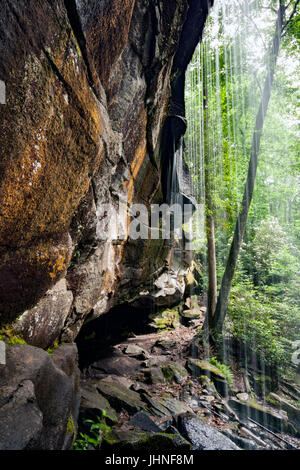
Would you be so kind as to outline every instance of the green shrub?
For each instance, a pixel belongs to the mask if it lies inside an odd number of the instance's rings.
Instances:
[[[230,367],[226,365],[221,363],[214,357],[213,356],[210,360],[210,363],[215,366],[223,373],[227,380],[228,384],[232,384],[234,377],[232,372],[231,371]]]
[[[296,340],[298,335],[300,324],[300,315],[296,300],[289,301],[289,286],[279,285],[275,286],[256,287],[246,278],[235,283],[232,289],[228,310],[227,329],[237,338],[244,342],[252,349],[263,357],[266,363],[272,366],[276,366],[279,373],[292,371],[293,367],[291,360],[292,352],[292,342]]]
[[[102,417],[97,416],[96,421],[90,420],[91,419],[84,420],[84,423],[90,425],[89,433],[80,433],[78,437],[73,446],[73,450],[88,450],[91,446],[98,450],[100,449],[102,441],[106,436],[110,434],[111,428],[105,423],[106,414],[105,410],[102,410]]]

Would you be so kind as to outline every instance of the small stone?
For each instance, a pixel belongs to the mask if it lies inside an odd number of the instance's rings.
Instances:
[[[140,347],[133,344],[130,344],[123,350],[124,354],[131,356],[131,357],[144,359],[145,357],[145,351],[141,348]]]
[[[205,395],[205,399],[210,403],[214,401],[215,399],[215,397],[211,395],[207,395],[206,397]]]
[[[158,367],[163,365],[170,361],[169,360],[166,356],[159,355],[161,356],[156,356],[150,357],[142,364],[143,366],[149,368],[154,367]]]
[[[249,399],[249,395],[246,393],[237,393],[236,396],[239,400],[246,401]]]
[[[176,399],[170,398],[162,398],[162,397],[158,399],[159,403],[168,410],[169,410],[170,414],[174,415],[174,416],[178,415],[192,411],[190,407],[184,403]]]

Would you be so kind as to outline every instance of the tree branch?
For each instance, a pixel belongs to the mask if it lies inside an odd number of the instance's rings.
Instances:
[[[290,16],[288,20],[284,23],[281,32],[282,37],[284,32],[284,31],[291,22],[297,10],[297,6],[299,5],[300,1],[300,0],[297,0],[294,6],[293,11],[292,11]],[[285,12],[287,9],[291,3],[291,1],[287,7],[285,7]]]

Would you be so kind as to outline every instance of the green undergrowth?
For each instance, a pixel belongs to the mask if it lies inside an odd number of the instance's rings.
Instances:
[[[216,367],[223,373],[227,380],[228,384],[232,384],[232,383],[234,379],[233,373],[231,371],[230,367],[220,362],[214,357],[213,356],[210,360],[210,363]]]
[[[4,325],[0,330],[0,341],[2,341],[11,346],[19,344],[27,344],[23,337],[18,333],[15,330],[11,325]]]
[[[73,446],[73,450],[88,450],[92,448],[99,450],[104,439],[109,440],[111,435],[111,428],[106,422],[107,415],[105,410],[102,410],[102,416],[97,416],[95,421],[90,419],[84,420],[84,424],[89,425],[89,431],[85,433],[80,433]]]
[[[64,344],[67,344],[65,343],[59,343],[58,339],[57,339],[52,346],[47,349],[46,352],[50,355],[52,355],[54,351]]]
[[[293,343],[297,341],[300,323],[299,302],[297,306],[297,295],[292,290],[293,285],[291,282],[289,288],[281,285],[273,286],[256,287],[248,279],[244,279],[235,283],[232,289],[231,297],[228,309],[227,329],[233,336],[247,345],[249,349],[253,351],[261,357],[266,364],[274,368],[281,377],[293,375],[292,361],[291,360],[293,352]]]

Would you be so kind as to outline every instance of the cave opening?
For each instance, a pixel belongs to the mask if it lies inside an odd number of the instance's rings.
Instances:
[[[102,315],[97,319],[87,323],[83,326],[76,340],[79,356],[79,365],[81,369],[84,369],[101,358],[109,357],[112,353],[112,348],[128,338],[146,334],[150,334],[156,332],[155,328],[151,325],[150,314],[153,309],[141,308],[134,307],[129,304],[123,304],[113,308],[107,313]]]

